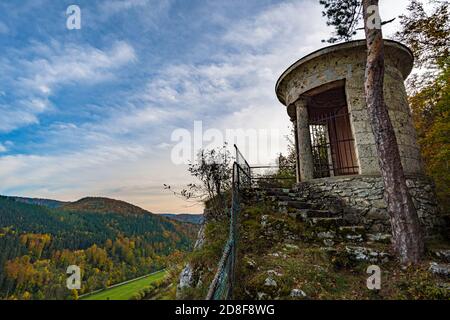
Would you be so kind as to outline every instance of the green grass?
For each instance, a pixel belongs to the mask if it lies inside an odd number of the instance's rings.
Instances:
[[[151,284],[156,281],[161,280],[165,277],[168,271],[164,270],[153,274],[146,277],[129,283],[112,288],[84,297],[82,300],[129,300],[133,295]]]

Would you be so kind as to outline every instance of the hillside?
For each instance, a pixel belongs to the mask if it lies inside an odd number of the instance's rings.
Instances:
[[[424,261],[420,265],[404,268],[400,265],[390,244],[389,234],[372,234],[362,227],[346,225],[336,216],[329,217],[332,213],[325,210],[288,208],[288,213],[284,202],[274,202],[269,200],[255,205],[248,205],[243,212],[240,231],[241,238],[237,271],[236,290],[235,294],[237,299],[325,300],[358,300],[437,299],[448,300],[450,296],[450,284],[444,268],[440,271],[429,267],[433,265],[445,266],[446,258],[439,256],[441,252],[448,255],[448,245],[444,240],[434,243],[427,243],[428,251]],[[367,289],[368,269],[372,264],[381,268],[381,290],[371,290]],[[278,201],[280,196],[274,196]]]
[[[450,296],[449,272],[450,268],[450,243],[442,236],[426,242],[427,252],[423,261],[417,266],[402,267],[398,261],[390,243],[390,234],[373,233],[362,226],[352,225],[342,219],[339,212],[323,207],[316,207],[306,199],[299,196],[294,190],[277,188],[254,189],[243,194],[238,224],[238,241],[233,298],[237,300],[312,300],[423,299],[437,299],[448,300]],[[219,221],[211,221],[206,224],[203,243],[189,258],[189,269],[183,270],[185,277],[177,296],[183,299],[204,299],[217,270],[217,262],[221,259],[228,236],[227,232],[229,224],[227,217]],[[378,265],[381,270],[381,290],[369,290],[367,286],[368,275],[367,270],[370,265]]]
[[[176,221],[185,222],[196,224],[202,224],[204,220],[204,219],[203,215],[199,214],[162,214],[160,215]]]
[[[180,255],[190,250],[197,231],[196,225],[174,221],[153,214],[145,210],[122,201],[102,198],[87,198],[55,208],[25,203],[11,198],[0,197],[0,298],[7,298],[56,299],[68,298],[72,293],[65,288],[66,268],[73,263],[82,267],[84,273],[83,286],[79,293],[81,294],[149,273],[165,267]]]

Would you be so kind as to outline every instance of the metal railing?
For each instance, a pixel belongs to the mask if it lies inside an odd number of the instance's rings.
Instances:
[[[294,166],[267,165],[263,166],[263,165],[259,166],[252,166],[251,169],[251,176],[252,184],[259,182],[257,181],[266,180],[291,180],[296,178],[295,175],[295,171],[296,167]],[[276,172],[271,172],[270,170],[280,171],[281,169],[292,171],[292,177],[288,177],[278,176],[277,177]],[[258,170],[262,171],[262,172],[258,174],[257,172]]]
[[[236,157],[235,163],[236,167],[236,170],[233,170],[233,181],[236,181],[238,189],[241,187],[250,187],[251,185],[252,179],[252,175],[251,171],[252,169],[236,145],[234,145]]]
[[[263,184],[267,186],[267,184],[272,184],[273,186],[280,185],[280,184],[285,185],[290,182],[295,183],[296,181],[296,165],[289,165],[287,158],[285,158],[280,154],[278,161],[278,164],[267,165],[263,165],[251,166],[251,176],[252,186],[259,187]]]
[[[237,232],[236,228],[237,224],[237,220],[240,212],[240,190],[251,187],[251,168],[235,144],[236,160],[233,165],[232,188],[232,201],[230,211],[230,228],[228,240],[225,246],[214,278],[209,288],[206,300],[228,300],[232,298],[235,273],[236,250],[237,244]]]
[[[215,275],[207,293],[206,300],[227,300],[232,299],[235,275],[235,269],[237,242],[237,224],[241,207],[240,199],[241,191],[252,187],[262,179],[281,179],[277,178],[264,177],[252,174],[256,169],[280,168],[280,166],[257,166],[251,167],[243,156],[235,144],[236,159],[233,164],[232,187],[232,199],[230,211],[230,229],[228,239],[226,243]]]

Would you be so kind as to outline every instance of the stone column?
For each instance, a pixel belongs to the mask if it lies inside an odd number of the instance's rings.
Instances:
[[[299,152],[298,137],[297,123],[296,118],[292,118],[290,119],[293,125],[294,130],[294,134],[295,142],[294,140],[295,146],[296,164],[295,173],[296,171],[296,182],[298,183],[301,181],[300,178],[299,156]]]
[[[313,161],[312,152],[310,131],[309,126],[309,119],[307,105],[307,100],[303,98],[299,98],[295,103],[296,109],[297,125],[298,148],[300,179],[302,181],[307,181],[313,179]]]

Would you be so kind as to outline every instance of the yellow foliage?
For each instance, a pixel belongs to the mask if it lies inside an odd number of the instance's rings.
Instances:
[[[413,118],[416,129],[418,133],[418,139],[427,174],[434,179],[440,203],[445,212],[450,212],[450,107],[450,62],[449,60],[442,70],[440,77],[430,85],[424,88],[410,98],[410,102],[413,114]]]

